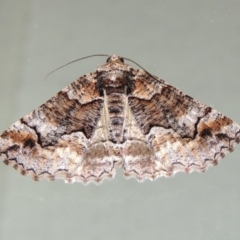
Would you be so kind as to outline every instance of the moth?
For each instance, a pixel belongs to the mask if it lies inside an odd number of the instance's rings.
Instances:
[[[116,167],[122,167],[125,177],[134,177],[140,181],[147,179],[153,180],[163,176],[169,177],[180,171],[189,173],[193,171],[204,172],[209,166],[218,164],[219,159],[224,157],[225,153],[233,151],[235,143],[240,143],[240,127],[230,119],[214,109],[203,104],[142,69],[135,69],[124,63],[124,58],[112,54],[107,60],[106,64],[99,67],[96,71],[81,77],[66,87],[41,106],[16,122],[0,135],[0,154],[5,164],[11,165],[25,175],[30,175],[35,181],[44,178],[51,180],[59,177],[67,182],[79,181],[86,184],[92,181],[98,183],[105,178],[112,178],[115,174]]]

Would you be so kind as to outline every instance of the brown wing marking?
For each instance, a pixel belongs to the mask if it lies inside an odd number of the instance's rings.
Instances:
[[[17,168],[24,174],[31,174],[35,180],[44,176],[51,179],[58,178],[63,178],[71,181],[75,179],[69,179],[69,172],[76,170],[76,167],[82,165],[84,155],[88,146],[89,139],[93,134],[100,118],[102,110],[103,100],[99,95],[96,85],[96,81],[89,75],[79,79],[68,86],[44,104],[20,120],[15,123],[0,136],[0,155],[3,157],[6,164],[10,164]]]
[[[140,98],[141,93],[140,89],[135,89],[128,100],[130,108],[139,128],[146,137],[146,142],[150,144],[151,148],[155,155],[156,167],[155,173],[159,176],[170,176],[176,172],[180,171],[191,172],[194,170],[205,171],[208,166],[217,164],[218,160],[224,157],[225,153],[233,150],[235,143],[239,143],[240,139],[240,127],[230,119],[213,109],[199,102],[184,94],[177,89],[161,81],[153,80],[144,82],[144,87],[148,89],[158,89],[158,91],[154,90],[153,92],[149,91],[148,96],[145,91],[145,98]],[[143,86],[143,82],[142,78],[137,76],[135,86]]]

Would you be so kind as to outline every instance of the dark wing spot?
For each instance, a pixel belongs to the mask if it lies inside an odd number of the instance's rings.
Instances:
[[[19,147],[18,145],[14,145],[10,147],[6,150],[9,151],[17,151]]]
[[[211,129],[209,128],[205,128],[199,135],[204,138],[205,138],[209,136],[210,137],[212,137]]]
[[[222,133],[218,133],[217,135],[216,133],[216,136],[218,139],[223,141],[224,140],[229,139],[229,138],[226,134]]]
[[[24,148],[29,147],[30,149],[34,147],[35,145],[35,141],[32,139],[30,138],[25,141],[23,146]]]

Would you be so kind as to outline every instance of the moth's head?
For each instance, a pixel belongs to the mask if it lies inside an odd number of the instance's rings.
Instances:
[[[126,59],[115,54],[113,54],[107,58],[106,64],[105,64],[101,66],[96,70],[99,72],[110,72],[119,71],[124,72],[129,71],[130,67],[129,65],[124,63],[124,59]]]
[[[121,57],[115,54],[112,55],[108,58],[106,62],[109,63],[120,63],[120,64],[124,63],[124,58]]]

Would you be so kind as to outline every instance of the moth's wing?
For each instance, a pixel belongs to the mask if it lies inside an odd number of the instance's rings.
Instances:
[[[143,71],[139,71],[135,77],[133,90],[128,99],[129,106],[135,122],[135,128],[138,128],[145,137],[145,142],[136,140],[136,147],[128,150],[129,159],[123,163],[123,167],[127,176],[132,175],[141,180],[145,178],[153,179],[162,176],[170,176],[178,171],[191,172],[195,170],[202,172],[206,170],[209,165],[216,165],[219,159],[223,158],[225,153],[233,151],[234,144],[240,142],[240,127],[230,119],[215,110],[184,94],[179,90],[165,83],[164,81],[155,79]],[[142,166],[146,168],[142,172]],[[137,145],[141,145],[140,149]]]
[[[76,180],[87,182],[89,180],[86,174],[82,176],[82,172],[86,172],[84,160],[86,155],[89,155],[88,150],[89,140],[95,131],[102,112],[103,100],[98,91],[95,78],[93,73],[80,78],[65,88],[41,106],[15,123],[0,136],[0,154],[3,158],[5,163],[11,165],[15,168],[20,170],[23,175],[29,174],[36,180],[43,177],[51,179],[58,178],[62,178],[70,182]],[[103,161],[98,172],[104,171],[108,174],[108,169],[106,169]],[[99,180],[97,176],[90,176],[95,177],[96,181]],[[92,168],[88,166],[88,172]]]

